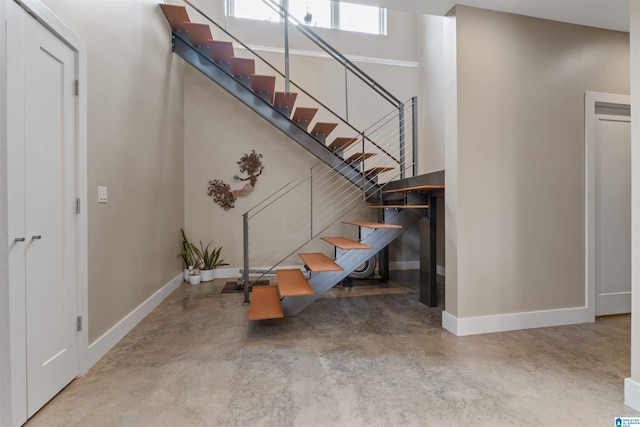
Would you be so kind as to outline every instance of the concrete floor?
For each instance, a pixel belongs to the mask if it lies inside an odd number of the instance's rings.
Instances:
[[[357,286],[350,290],[336,287],[295,318],[250,323],[246,320],[248,308],[241,306],[242,294],[220,294],[225,279],[194,286],[184,283],[82,378],[75,380],[28,422],[28,426],[392,426],[614,426],[614,417],[640,415],[623,404],[623,380],[630,375],[630,316],[605,317],[591,324],[462,337],[456,337],[441,328],[441,309],[430,309],[418,302],[415,272],[402,272],[386,286]]]

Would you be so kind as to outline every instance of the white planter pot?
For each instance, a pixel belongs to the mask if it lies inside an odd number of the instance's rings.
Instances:
[[[212,269],[210,270],[200,270],[200,273],[202,277],[202,282],[208,282],[213,280],[215,271],[216,270]]]
[[[199,274],[195,275],[189,275],[189,282],[191,285],[195,285],[200,284],[202,276]]]
[[[189,282],[189,271],[188,269],[184,269],[183,275],[184,277],[184,281]]]

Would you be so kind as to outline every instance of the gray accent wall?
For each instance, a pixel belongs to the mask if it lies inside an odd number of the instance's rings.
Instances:
[[[179,231],[184,222],[183,112],[182,61],[171,53],[169,29],[156,0],[79,2],[70,0],[45,0],[45,4],[85,41],[88,47],[88,200],[84,207],[88,208],[89,340],[91,344],[182,271],[180,260],[176,257],[179,247]],[[97,204],[97,186],[108,186],[109,200],[107,204]]]
[[[447,311],[458,318],[581,307],[585,305],[584,140],[584,91],[594,91],[629,94],[629,34],[466,7],[457,7],[450,18],[453,33],[445,50],[456,55],[448,60],[455,77],[455,88],[447,87],[447,131],[445,153],[447,193],[445,210],[447,218],[446,277]]]

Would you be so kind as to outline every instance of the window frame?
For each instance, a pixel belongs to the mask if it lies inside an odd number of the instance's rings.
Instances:
[[[377,33],[340,29],[340,6],[341,2],[332,0],[326,0],[329,2],[331,21],[331,27],[319,26],[317,27],[361,34],[385,36],[387,35],[387,8],[377,7],[378,11],[378,18]],[[275,21],[267,19],[258,19],[239,16],[235,16],[235,0],[227,0],[225,13],[227,17],[268,22],[276,22],[282,24],[284,23],[282,17]],[[272,0],[283,7],[289,9],[289,0]],[[356,5],[360,5],[357,3],[350,3]],[[372,8],[377,6],[368,6]]]

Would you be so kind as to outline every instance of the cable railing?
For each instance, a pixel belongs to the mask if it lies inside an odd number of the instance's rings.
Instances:
[[[379,117],[388,112],[391,105],[397,109],[403,104],[392,96],[382,87],[308,28],[304,32],[306,40],[312,40],[320,44],[326,52],[332,52],[332,57],[338,58],[341,76],[345,69],[352,70],[349,78],[352,95],[343,101],[336,102],[333,98],[327,95],[337,91],[347,93],[347,89],[334,84],[336,80],[325,68],[323,80],[325,84],[319,85],[313,83],[321,80],[316,77],[308,78],[308,76],[317,76],[316,69],[312,72],[298,68],[296,59],[292,61],[296,80],[292,80],[289,72],[281,70],[274,64],[278,62],[278,54],[273,58],[268,58],[271,54],[259,52],[228,31],[225,27],[209,17],[204,11],[189,0],[181,0],[211,24],[214,39],[232,41],[236,55],[249,56],[256,60],[255,66],[256,74],[271,75],[276,74],[276,91],[297,92],[296,105],[318,109],[315,122],[338,122],[338,126],[331,134],[347,137],[356,137],[361,133],[361,129],[369,125],[372,117]],[[343,107],[343,103],[354,103],[358,93],[367,92],[367,88],[375,88],[376,92],[384,94],[384,98],[378,97],[377,102],[369,98],[366,102],[366,109],[358,109]],[[377,141],[371,139],[370,146],[385,155],[385,150],[377,146]],[[288,52],[284,52],[285,69],[288,61]],[[353,123],[348,120],[349,111],[352,111]],[[205,53],[199,52],[202,59],[208,60]],[[358,121],[356,117],[367,117]],[[330,68],[336,65],[324,65]],[[389,160],[397,162],[397,158]],[[363,103],[366,98],[362,96]]]
[[[375,154],[352,161],[350,165],[359,169],[362,178],[360,185],[355,185],[336,170],[320,162],[312,166],[302,175],[294,179],[243,214],[244,252],[244,266],[242,273],[246,303],[249,303],[249,290],[252,285],[267,275],[274,274],[276,269],[283,266],[299,268],[300,260],[295,254],[301,250],[319,252],[326,251],[327,245],[317,238],[327,232],[344,235],[350,232],[339,223],[347,216],[358,216],[354,219],[375,221],[375,213],[362,207],[368,202],[380,203],[378,196],[372,200],[367,194],[373,187],[380,193],[387,183],[402,177],[401,163],[413,169],[413,152],[402,152],[397,144],[398,136],[397,122],[399,113],[396,109],[377,121],[362,132],[355,145],[359,153],[370,153],[370,140],[374,139],[378,142],[377,146],[400,160],[393,168],[383,159],[375,159]],[[408,128],[412,127],[415,114],[415,98],[403,104]],[[373,176],[367,176],[367,171],[377,168],[386,168]]]
[[[275,91],[294,92],[298,94],[294,105],[318,109],[314,122],[334,122],[338,124],[332,134],[356,142],[347,148],[335,150],[330,165],[320,162],[248,211],[243,215],[244,249],[242,280],[245,287],[245,302],[249,302],[249,289],[251,284],[283,265],[299,265],[301,261],[294,255],[300,250],[326,251],[325,243],[320,243],[318,237],[325,232],[349,233],[348,229],[342,230],[340,220],[358,212],[359,219],[375,220],[376,213],[370,209],[358,211],[369,200],[381,200],[377,196],[386,182],[417,175],[417,99],[413,98],[406,102],[401,102],[372,78],[310,29],[270,0],[263,0],[279,10],[284,20],[284,50],[251,46],[243,42],[209,17],[189,0],[182,1],[209,22],[214,40],[232,41],[235,55],[255,59],[255,74],[275,75]],[[210,59],[207,52],[191,46],[199,61],[209,61],[233,78],[232,74]],[[174,36],[189,44],[188,36],[174,32]],[[331,151],[322,138],[313,138],[327,150]],[[293,23],[296,31],[289,31],[289,23]],[[281,114],[286,114],[275,108]]]
[[[294,16],[290,14],[288,10],[272,0],[262,0],[266,4],[282,17],[283,33],[283,64],[285,76],[295,76],[296,83],[313,92],[317,90],[322,96],[323,102],[344,119],[357,128],[361,129],[368,126],[373,119],[387,113],[390,107],[399,108],[403,103],[389,91],[309,27]],[[328,85],[318,86],[317,81],[319,72],[331,83]],[[318,52],[334,61],[321,61],[317,58]],[[318,68],[309,69],[309,61],[317,63]]]

